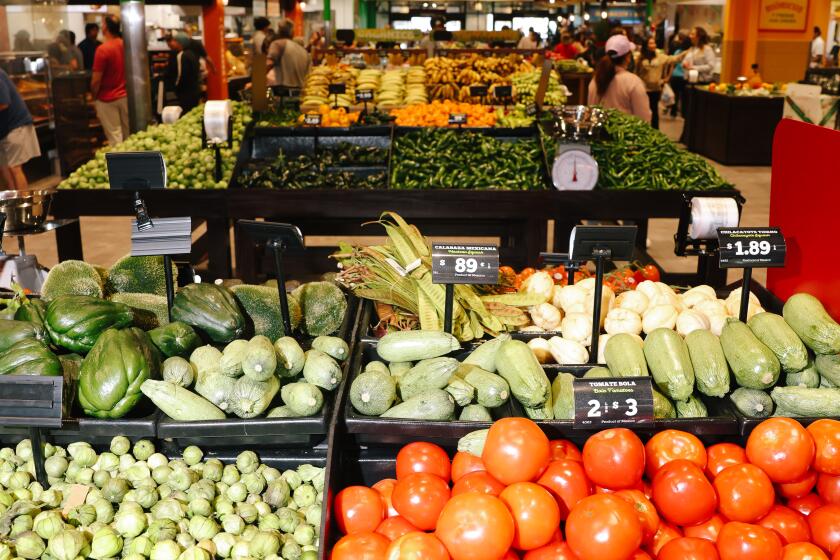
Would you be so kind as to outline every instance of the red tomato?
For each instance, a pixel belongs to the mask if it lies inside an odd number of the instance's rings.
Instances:
[[[797,511],[808,517],[812,512],[826,504],[816,493],[811,493],[799,498],[789,499],[787,502],[788,507]]]
[[[449,456],[442,448],[434,444],[425,442],[414,442],[405,446],[399,451],[396,461],[396,477],[398,481],[413,473],[422,472],[435,475],[447,482],[450,482],[451,468]]]
[[[808,517],[808,522],[811,532],[811,541],[833,555],[840,547],[840,506],[829,504],[821,507],[812,512]]]
[[[832,475],[823,473],[819,474],[816,486],[817,492],[822,499],[827,503],[840,505],[840,476]]]
[[[810,530],[806,517],[797,511],[781,505],[775,505],[767,515],[757,522],[760,526],[776,531],[779,535],[784,545],[799,542],[805,542],[810,540]]]
[[[746,453],[750,462],[763,470],[773,482],[782,483],[795,481],[807,473],[814,458],[815,448],[813,437],[795,420],[784,417],[774,417],[763,421],[754,429],[747,440]]]
[[[391,541],[395,540],[400,537],[409,533],[418,531],[418,529],[401,516],[396,516],[385,519],[374,532],[381,534],[386,537]]]
[[[778,535],[775,531],[756,525],[738,522],[729,522],[722,528],[716,543],[721,560],[780,560],[782,556],[782,543]]]
[[[615,495],[624,499],[634,507],[642,527],[643,534],[642,539],[643,544],[646,545],[651,543],[660,525],[660,519],[655,507],[647,497],[640,490],[622,490],[615,493]]]
[[[820,419],[806,427],[813,439],[815,444],[815,454],[813,463],[813,467],[817,472],[835,475],[840,475],[840,421],[828,419]]]
[[[446,482],[439,477],[428,473],[412,473],[397,482],[392,497],[394,506],[398,513],[408,521],[422,531],[434,530],[439,514],[450,497],[450,490]]]
[[[583,498],[593,493],[593,487],[586,475],[582,463],[569,459],[553,460],[537,482],[552,493],[561,507],[561,518],[565,519],[572,507]]]
[[[386,560],[386,554],[390,543],[387,538],[377,533],[366,532],[343,536],[335,545],[330,556],[331,560]]]
[[[516,552],[512,550],[508,550],[506,554],[503,556],[501,560],[520,560],[519,556]]]
[[[367,487],[361,486],[350,486],[339,492],[334,501],[334,509],[339,530],[343,533],[348,535],[373,532],[379,525],[384,518],[384,510],[383,501],[379,493]]]
[[[640,549],[635,552],[629,559],[630,560],[652,560],[651,556],[646,552],[645,551]]]
[[[475,472],[487,471],[481,459],[481,458],[466,452],[457,452],[452,461],[451,470],[452,483],[456,483],[466,475]]]
[[[800,498],[810,493],[816,485],[818,473],[810,469],[808,472],[797,480],[792,482],[779,484],[777,486],[778,493],[785,498]]]
[[[704,539],[688,537],[681,537],[670,541],[664,545],[657,556],[657,560],[718,560],[719,556],[714,543]]]
[[[782,560],[829,560],[828,556],[820,548],[813,544],[804,542],[800,543],[794,543],[786,545],[783,549],[783,555]]]
[[[647,550],[654,556],[657,556],[663,547],[669,542],[683,536],[682,532],[678,528],[663,521],[661,521],[659,528],[654,536],[653,540]]]
[[[508,417],[494,422],[488,432],[482,455],[482,459],[489,473],[505,485],[535,480],[549,463],[550,451],[548,439],[536,423],[526,418]]]
[[[655,282],[659,282],[661,279],[661,274],[659,270],[656,266],[652,264],[647,264],[642,270],[642,274],[645,280],[649,280]]]
[[[502,558],[511,546],[514,536],[514,520],[504,503],[498,498],[484,494],[470,492],[453,497],[445,506],[439,517],[435,534],[443,543],[454,560],[485,560]]]
[[[551,459],[552,461],[564,459],[569,459],[580,462],[582,461],[582,456],[580,451],[574,443],[564,439],[557,439],[549,441]]]
[[[625,560],[640,546],[642,539],[642,528],[633,506],[626,501],[616,496],[608,494],[588,496],[574,506],[568,516],[565,527],[568,545],[581,560]]]
[[[714,482],[714,487],[719,497],[719,512],[730,521],[753,522],[767,515],[775,502],[775,492],[769,478],[759,467],[749,464],[742,464],[728,467],[719,473]]]
[[[646,496],[650,494],[653,488],[644,481],[645,480],[640,480],[639,483],[628,489],[632,489],[642,491]],[[594,493],[599,494],[611,494],[616,492],[621,489],[608,488],[600,486],[593,485]]]
[[[396,479],[389,479],[391,478],[381,480],[373,485],[371,488],[379,493],[382,499],[386,517],[390,517],[398,515],[392,504],[392,495],[394,487],[397,483]]]
[[[452,489],[451,495],[454,496],[467,492],[477,492],[497,496],[505,489],[505,485],[495,479],[488,473],[479,471],[468,474],[464,476],[456,482]]]
[[[707,460],[706,448],[696,436],[683,431],[668,429],[655,434],[645,445],[646,473],[649,479],[653,479],[655,474],[662,466],[675,459],[686,459],[694,463],[701,469],[706,468]]]
[[[707,458],[706,475],[712,480],[724,469],[729,466],[746,463],[748,462],[744,448],[736,444],[730,443],[721,443],[710,446],[707,450]]]
[[[535,483],[523,482],[508,486],[499,496],[508,508],[513,516],[515,529],[513,547],[519,550],[530,550],[543,546],[551,541],[560,524],[560,511],[557,503],[549,491]]]
[[[596,485],[612,489],[623,489],[635,487],[640,481],[644,473],[645,461],[645,449],[640,439],[630,430],[623,428],[614,428],[601,431],[590,437],[584,446],[583,453],[583,463],[588,478]]]
[[[665,464],[660,468],[653,480],[653,500],[660,512],[669,522],[679,525],[693,525],[707,521],[714,514],[717,507],[717,497],[714,488],[698,465],[686,459],[678,459]]]
[[[450,556],[444,545],[434,535],[421,532],[411,532],[402,536],[390,543],[386,555],[386,560],[449,560]]]
[[[683,528],[684,533],[686,537],[692,537],[706,539],[713,543],[717,541],[720,530],[726,522],[723,517],[718,514],[714,514],[710,519],[703,523]]]
[[[523,556],[522,560],[578,560],[566,542],[553,542],[540,548],[529,551]]]

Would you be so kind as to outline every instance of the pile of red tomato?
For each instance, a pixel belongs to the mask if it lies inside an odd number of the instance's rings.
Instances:
[[[766,420],[752,432],[745,446],[724,442],[706,448],[696,436],[675,429],[658,432],[645,445],[630,429],[607,429],[590,437],[581,451],[567,440],[549,440],[536,424],[525,418],[505,418],[492,425],[480,458],[460,451],[451,461],[444,450],[430,443],[413,443],[402,448],[396,459],[396,479],[384,479],[372,487],[356,486],[343,489],[334,499],[335,520],[344,535],[333,548],[331,560],[732,560],[840,560],[840,421],[823,419],[806,428],[794,420],[780,417]]]

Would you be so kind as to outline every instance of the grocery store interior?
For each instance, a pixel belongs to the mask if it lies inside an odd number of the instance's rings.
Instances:
[[[0,0],[0,549],[3,560],[840,560],[840,282],[836,278],[837,155],[840,151],[840,0],[192,0],[172,5],[166,0]]]

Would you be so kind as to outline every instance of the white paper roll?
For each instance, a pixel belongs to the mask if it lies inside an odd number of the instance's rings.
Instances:
[[[714,239],[717,235],[717,228],[724,227],[737,227],[739,223],[739,216],[737,202],[732,198],[720,198],[694,197],[691,202],[691,223],[689,227],[689,236],[693,239]]]
[[[205,104],[204,115],[204,125],[208,143],[223,143],[228,141],[228,121],[232,113],[232,105],[228,99],[223,101],[209,101]]]
[[[699,81],[699,71],[695,69],[690,69],[687,76],[689,84],[690,83],[695,83]]]
[[[163,108],[161,115],[163,124],[171,124],[177,121],[180,117],[182,113],[182,108],[178,106],[168,106]]]

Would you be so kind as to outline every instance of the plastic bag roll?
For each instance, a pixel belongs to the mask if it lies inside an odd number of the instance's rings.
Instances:
[[[171,124],[177,121],[180,117],[182,113],[182,108],[178,106],[168,106],[163,109],[161,115],[163,124]]]
[[[232,106],[229,100],[221,101],[209,101],[205,104],[204,115],[204,124],[206,136],[209,143],[220,143],[227,142],[228,138],[228,121],[232,114]]]
[[[691,223],[689,227],[689,236],[693,239],[712,239],[717,237],[717,228],[726,227],[737,227],[739,223],[739,215],[738,206],[734,198],[722,198],[694,197],[691,202]]]

